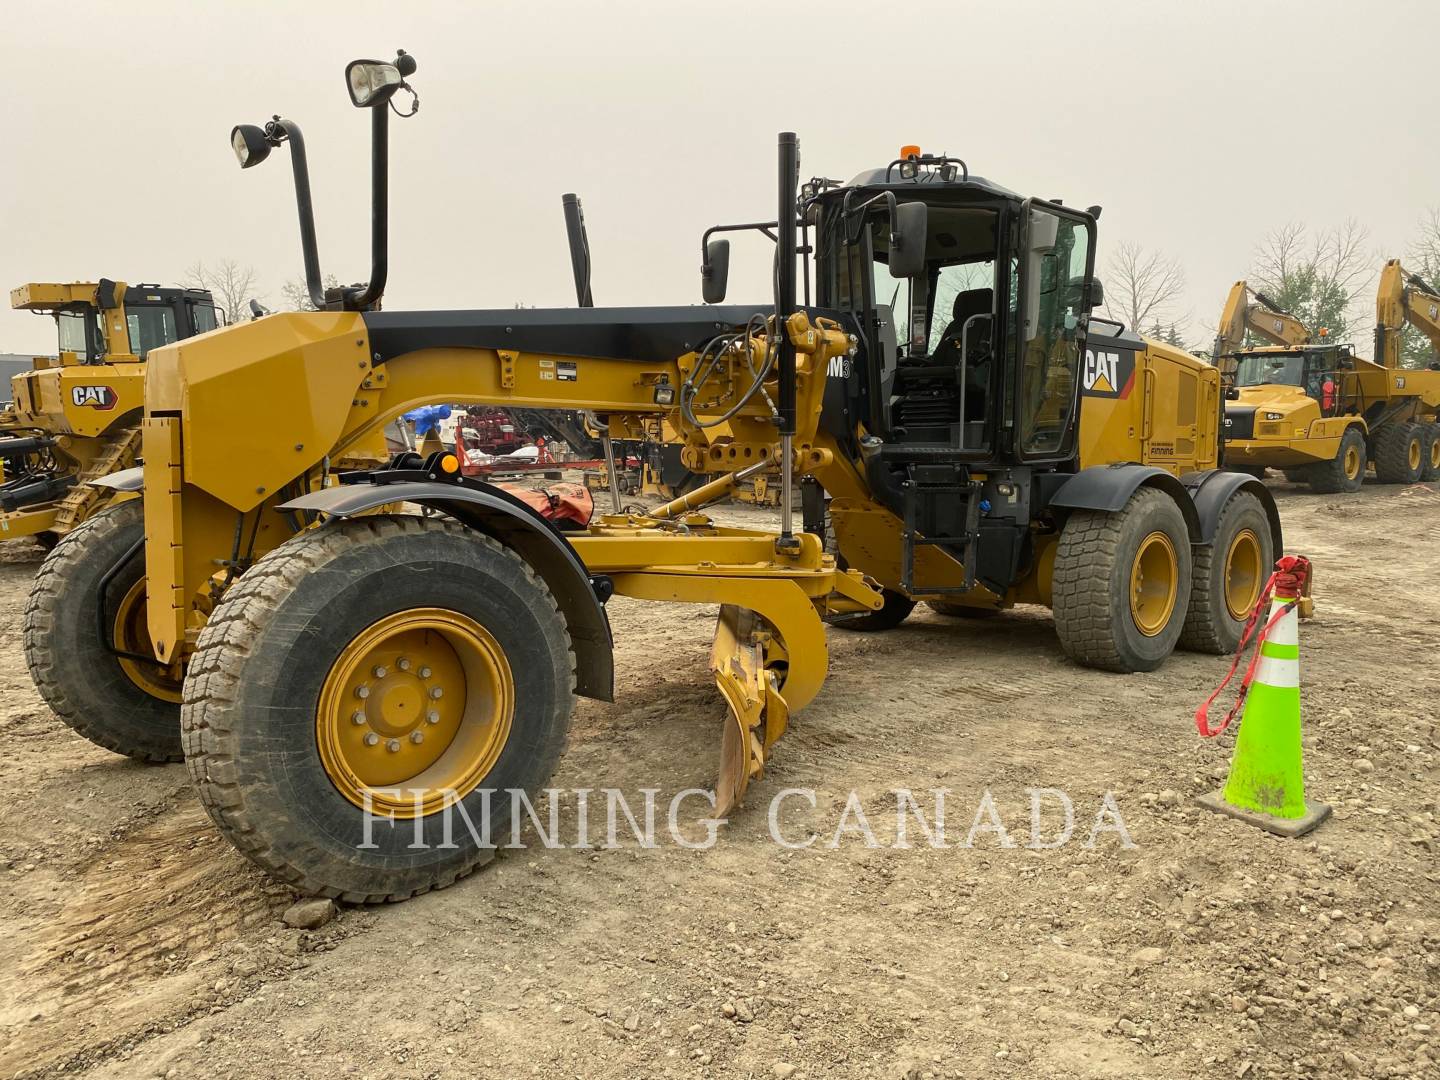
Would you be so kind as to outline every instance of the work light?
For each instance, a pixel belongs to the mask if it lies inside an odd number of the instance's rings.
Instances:
[[[231,142],[233,150],[242,169],[248,168],[263,161],[269,154],[272,143],[262,128],[254,125],[237,125],[232,129]]]
[[[403,82],[402,74],[394,63],[369,60],[356,60],[347,65],[346,76],[347,87],[353,104],[357,107],[373,107],[385,104]]]

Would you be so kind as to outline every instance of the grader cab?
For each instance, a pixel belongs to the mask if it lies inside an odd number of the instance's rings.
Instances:
[[[726,814],[760,774],[793,715],[819,694],[827,671],[826,620],[864,630],[894,627],[922,599],[949,613],[989,615],[1015,603],[1053,604],[1062,647],[1080,662],[1126,672],[1157,667],[1178,643],[1217,652],[1233,645],[1281,540],[1273,503],[1252,477],[1215,471],[1219,386],[1208,365],[1091,318],[1096,213],[1016,195],[968,173],[963,161],[911,152],[849,184],[799,182],[798,140],[781,134],[775,219],[712,229],[702,242],[704,307],[380,311],[387,261],[388,116],[416,66],[403,52],[393,62],[357,61],[346,71],[353,104],[373,111],[372,277],[364,285],[322,290],[303,141],[292,120],[235,128],[231,139],[243,167],[290,146],[306,271],[319,312],[278,314],[152,353],[147,380],[142,468],[125,480],[144,497],[101,516],[52,552],[27,618],[27,655],[38,686],[62,718],[99,743],[144,758],[184,757],[210,815],[241,852],[302,890],[359,900],[405,897],[450,882],[490,858],[485,836],[506,835],[513,803],[494,793],[543,788],[564,746],[575,694],[611,701],[615,669],[605,602],[613,595],[720,607],[711,666],[726,705],[715,809]],[[617,439],[660,417],[683,439],[686,467],[721,477],[653,514],[606,514],[583,533],[560,533],[507,492],[465,476],[451,454],[399,454],[380,468],[340,472],[332,464],[400,413],[437,402],[588,411]],[[743,479],[768,470],[783,486],[779,531],[724,528],[700,511]],[[725,303],[729,231],[755,229],[774,242],[774,296],[761,303]],[[813,493],[806,530],[790,519],[796,477]],[[263,406],[265,426],[236,421]],[[485,832],[456,827],[456,811]],[[828,515],[836,550],[821,541]]]

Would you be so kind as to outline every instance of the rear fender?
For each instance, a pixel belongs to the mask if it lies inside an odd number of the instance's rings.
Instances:
[[[1048,507],[1072,510],[1092,510],[1115,513],[1121,510],[1141,486],[1154,487],[1166,492],[1174,499],[1184,516],[1192,544],[1202,543],[1202,524],[1194,503],[1181,481],[1171,474],[1159,468],[1136,464],[1105,465],[1082,469],[1062,485],[1048,503]]]
[[[282,511],[320,512],[334,518],[344,518],[388,504],[409,502],[433,509],[493,538],[519,554],[545,581],[564,616],[576,655],[577,694],[612,702],[614,689],[613,643],[603,604],[612,590],[608,578],[591,576],[571,544],[564,536],[523,502],[490,485],[468,479],[461,483],[416,481],[344,484],[303,495],[276,508]]]
[[[1278,558],[1284,551],[1282,528],[1278,508],[1271,493],[1264,483],[1249,474],[1219,470],[1189,473],[1180,478],[1189,495],[1200,523],[1201,533],[1200,544],[1209,544],[1213,542],[1221,513],[1232,496],[1241,490],[1252,493],[1259,499],[1268,519],[1273,541],[1272,549]]]

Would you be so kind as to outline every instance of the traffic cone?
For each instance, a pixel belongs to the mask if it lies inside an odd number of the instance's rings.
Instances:
[[[1298,613],[1308,562],[1282,560],[1275,578],[1275,597],[1259,645],[1258,663],[1244,696],[1244,706],[1227,781],[1222,789],[1199,797],[1198,804],[1285,837],[1296,837],[1311,831],[1332,813],[1329,805],[1304,801],[1299,674]],[[1203,733],[1211,734],[1204,725],[1203,708],[1197,719]]]

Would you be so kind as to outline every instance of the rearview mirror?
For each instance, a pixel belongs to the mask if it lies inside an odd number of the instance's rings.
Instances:
[[[1097,278],[1091,279],[1089,297],[1089,306],[1092,310],[1103,306],[1104,302],[1104,290],[1102,281]]]
[[[920,275],[924,271],[928,229],[927,206],[922,202],[907,202],[896,205],[892,220],[888,259],[889,271],[892,277],[904,279]]]
[[[722,302],[726,298],[728,279],[728,264],[730,247],[728,239],[720,238],[709,241],[706,245],[704,262],[702,266],[702,294],[705,304],[715,304]]]

